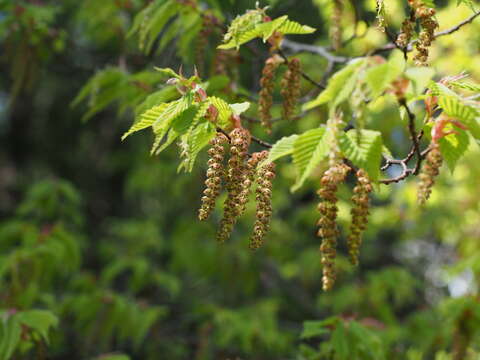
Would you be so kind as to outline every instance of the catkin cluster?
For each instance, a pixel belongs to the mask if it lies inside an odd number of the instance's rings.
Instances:
[[[259,95],[259,112],[261,121],[263,126],[270,132],[271,126],[271,119],[272,119],[270,111],[273,104],[273,96],[275,77],[275,73],[278,67],[283,60],[278,55],[274,55],[266,60],[265,66],[262,71],[262,76],[260,80],[260,84],[261,88]]]
[[[330,32],[330,36],[332,43],[334,49],[337,50],[341,48],[342,42],[342,26],[341,26],[343,10],[343,0],[333,0],[333,9],[331,19]]]
[[[300,63],[299,59],[295,58],[288,61],[288,69],[285,73],[281,83],[282,91],[281,89],[281,94],[283,98],[283,117],[288,120],[292,117],[300,94],[300,80],[301,78]]]
[[[270,227],[270,221],[272,213],[272,206],[271,202],[272,192],[272,181],[275,176],[275,165],[272,161],[259,168],[256,178],[257,185],[256,194],[256,220],[254,226],[254,230],[250,240],[250,249],[258,249],[263,244],[263,240]],[[267,152],[264,157],[269,154]]]
[[[336,222],[337,212],[338,213],[336,192],[339,184],[343,182],[350,168],[342,163],[338,163],[329,168],[324,174],[321,180],[321,185],[318,194],[322,199],[318,205],[318,210],[320,213],[320,218],[317,224],[319,226],[318,235],[322,240],[320,248],[321,256],[321,261],[323,269],[322,285],[324,290],[330,290],[333,286],[336,276],[335,264],[337,239],[339,232]]]
[[[427,65],[427,62],[429,53],[429,49],[435,37],[434,33],[438,26],[438,22],[434,19],[435,13],[435,9],[427,7],[423,5],[416,9],[416,17],[419,19],[422,31],[420,31],[418,41],[416,45],[417,52],[414,58],[416,65],[421,66]]]
[[[201,221],[207,220],[215,206],[216,200],[220,193],[222,180],[224,173],[224,168],[223,163],[225,150],[224,146],[228,141],[227,137],[221,133],[218,133],[216,137],[210,141],[211,147],[208,152],[210,158],[208,162],[207,179],[205,182],[206,187],[204,191],[203,190],[202,204],[199,210],[199,214],[198,216]]]
[[[423,205],[427,201],[431,194],[433,186],[435,182],[435,178],[439,175],[440,168],[443,162],[443,160],[438,143],[434,142],[431,149],[426,158],[420,174],[419,173],[420,182],[418,188],[417,196],[419,204]]]
[[[352,218],[352,222],[350,226],[350,233],[347,239],[347,243],[350,261],[353,265],[358,265],[359,248],[362,240],[361,236],[367,225],[369,212],[369,194],[373,188],[370,180],[365,170],[359,169],[356,174],[357,178],[357,184],[354,189],[354,194],[351,201],[355,204],[351,211]]]
[[[234,225],[243,211],[244,206],[248,199],[248,191],[246,196],[244,191],[248,178],[248,174],[246,162],[248,155],[248,149],[251,139],[250,134],[247,129],[239,128],[235,128],[229,135],[231,144],[230,149],[230,157],[228,161],[228,166],[226,174],[226,188],[228,193],[224,205],[224,213],[217,236],[218,242],[223,242],[230,237]]]

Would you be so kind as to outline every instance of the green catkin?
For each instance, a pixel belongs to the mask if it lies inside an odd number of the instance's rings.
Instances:
[[[226,174],[226,188],[228,193],[224,205],[224,214],[220,224],[220,227],[217,233],[217,240],[222,243],[229,238],[236,222],[242,211],[243,206],[240,197],[244,188],[244,183],[247,177],[246,161],[248,156],[248,149],[251,139],[250,134],[247,129],[240,128],[236,128],[229,134],[231,146],[230,147],[230,157]]]
[[[274,55],[266,60],[265,66],[262,71],[262,76],[260,80],[260,84],[261,88],[259,95],[259,113],[261,122],[268,132],[270,132],[272,126],[271,121],[272,117],[270,112],[273,104],[273,96],[275,77],[275,73],[278,67],[283,61],[278,55]]]
[[[417,197],[419,205],[424,205],[429,198],[431,194],[434,183],[436,178],[439,174],[440,168],[442,166],[443,160],[438,143],[432,143],[432,147],[426,158],[423,166],[419,175],[420,181],[418,186]]]
[[[215,206],[216,200],[220,193],[222,180],[224,172],[223,160],[225,151],[224,146],[228,141],[227,137],[219,132],[216,137],[210,141],[211,147],[208,152],[210,158],[208,162],[208,167],[206,175],[207,179],[205,182],[206,187],[203,193],[202,202],[198,217],[202,221],[207,220]]]
[[[281,92],[283,99],[283,118],[289,120],[294,113],[297,102],[300,95],[300,80],[301,78],[300,63],[299,59],[295,58],[288,61],[288,69],[285,73],[283,78],[281,82]]]
[[[250,243],[249,247],[252,249],[257,249],[261,247],[263,243],[265,235],[267,234],[270,228],[270,222],[272,214],[272,205],[271,201],[272,193],[272,181],[275,176],[275,164],[271,162],[260,167],[257,174],[256,180],[257,184],[256,195],[256,219],[253,233],[250,239]]]
[[[359,169],[356,174],[357,178],[357,184],[354,189],[354,193],[352,200],[354,206],[351,211],[352,221],[350,228],[350,233],[347,239],[347,243],[350,261],[353,265],[358,265],[359,261],[358,262],[359,248],[362,241],[361,237],[366,228],[368,222],[369,208],[369,193],[373,190],[371,182],[367,174],[363,169]]]

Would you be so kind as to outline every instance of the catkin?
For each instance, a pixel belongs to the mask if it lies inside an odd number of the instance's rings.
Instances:
[[[246,160],[248,156],[248,149],[251,139],[248,130],[241,128],[235,128],[229,135],[231,144],[230,149],[230,158],[228,161],[228,167],[226,175],[226,188],[228,193],[224,205],[224,214],[217,235],[217,241],[222,242],[229,238],[235,224],[242,211],[243,205],[240,197],[244,188],[244,183],[248,175],[247,173]]]
[[[416,53],[414,58],[416,66],[426,66],[427,64],[429,53],[429,48],[435,38],[435,30],[439,27],[438,22],[434,19],[435,13],[435,9],[424,6],[420,6],[420,7],[416,9],[416,15],[420,20],[420,24],[422,29],[419,35],[418,41],[416,44],[417,53]]]
[[[352,198],[354,205],[351,211],[352,218],[352,222],[350,226],[350,233],[347,239],[347,243],[350,261],[353,265],[358,265],[359,248],[362,241],[361,235],[365,230],[368,222],[369,208],[369,194],[373,188],[370,180],[367,174],[363,169],[359,169],[356,174],[357,178],[357,184],[354,189],[354,194]]]
[[[442,166],[443,160],[438,143],[434,142],[432,145],[431,151],[428,154],[422,167],[421,173],[419,174],[420,182],[418,186],[417,196],[419,205],[424,205],[430,196],[432,191],[432,188],[435,182],[435,178],[439,175],[440,167]]]
[[[350,168],[342,163],[338,163],[328,169],[324,174],[321,180],[321,186],[318,192],[321,200],[317,208],[320,213],[320,218],[317,224],[319,228],[317,235],[322,239],[320,248],[321,256],[321,261],[323,268],[322,284],[325,291],[330,290],[333,286],[336,276],[335,264],[337,239],[339,232],[336,222],[338,209],[336,205],[338,200],[336,196],[336,192],[339,184],[343,182]]]
[[[291,118],[294,113],[297,102],[300,95],[300,80],[301,76],[300,67],[300,62],[296,57],[288,62],[288,69],[285,73],[281,83],[281,94],[283,98],[283,117],[288,120]]]
[[[275,176],[275,164],[271,162],[260,167],[257,174],[256,180],[257,184],[256,195],[256,219],[253,233],[250,239],[250,249],[258,249],[263,243],[265,235],[268,233],[270,226],[270,221],[272,213],[272,206],[271,202],[272,192],[272,181]]]
[[[343,31],[341,26],[343,11],[343,0],[333,0],[333,9],[331,18],[330,33],[330,38],[332,42],[333,47],[336,51],[340,49],[342,45],[342,35]]]
[[[224,146],[228,141],[227,137],[221,133],[218,133],[216,137],[210,141],[211,147],[208,152],[210,158],[208,162],[207,179],[205,182],[206,187],[203,192],[202,203],[198,216],[201,221],[207,220],[215,206],[216,200],[220,193],[223,174],[224,174],[224,168],[223,163],[225,150]]]
[[[262,71],[262,76],[260,80],[260,84],[261,88],[259,95],[259,113],[262,125],[270,132],[272,126],[271,121],[272,117],[270,112],[273,104],[273,95],[275,78],[275,74],[276,70],[283,60],[282,58],[277,55],[274,55],[266,60],[265,66]]]

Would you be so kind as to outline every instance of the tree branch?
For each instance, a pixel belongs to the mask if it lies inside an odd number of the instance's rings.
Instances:
[[[350,58],[342,56],[337,56],[332,54],[327,50],[323,47],[295,42],[287,39],[284,39],[281,44],[281,49],[289,49],[291,52],[296,53],[306,52],[316,54],[322,56],[330,62],[337,63],[346,63]]]

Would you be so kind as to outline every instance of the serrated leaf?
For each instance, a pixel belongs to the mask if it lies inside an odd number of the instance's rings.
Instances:
[[[141,130],[151,127],[156,120],[160,117],[168,106],[168,103],[163,103],[152,108],[148,110],[141,115],[140,116],[138,121],[134,123],[130,129],[124,134],[123,134],[121,139],[122,141],[130,135]]]
[[[326,89],[319,94],[317,98],[303,105],[303,111],[309,110],[316,107],[326,103],[333,102],[333,101],[337,104],[342,101],[350,95],[353,88],[349,87],[351,88],[350,94],[348,91],[341,91],[345,88],[345,83],[349,80],[358,68],[364,61],[360,59],[351,62],[341,70],[337,72],[332,76],[328,82]],[[337,96],[342,92],[341,99]]]
[[[445,161],[451,172],[453,172],[458,161],[465,153],[469,146],[469,138],[468,134],[464,131],[460,129],[454,128],[455,133],[453,133],[444,137],[439,140],[440,150]]]
[[[194,129],[187,139],[184,139],[184,143],[186,147],[185,152],[185,157],[178,169],[179,172],[182,168],[187,172],[191,172],[197,156],[199,152],[203,149],[216,134],[216,129],[211,123],[207,122],[200,125]]]
[[[451,80],[448,84],[453,87],[470,91],[477,93],[480,93],[480,85],[468,82],[452,81]]]
[[[256,29],[262,38],[264,42],[273,35],[274,32],[281,27],[283,23],[287,21],[288,16],[283,16],[267,22],[260,24],[256,26]]]
[[[324,127],[309,130],[299,136],[295,139],[293,151],[293,162],[297,171],[297,179],[291,190],[295,191],[299,189],[310,174],[320,162],[322,160],[327,156],[329,148],[326,139],[326,131]]]
[[[58,318],[54,314],[49,311],[43,310],[28,310],[30,311],[25,311],[18,314],[18,319],[21,324],[25,325],[34,330],[38,332],[46,343],[49,344],[49,333],[50,329],[58,326]]]
[[[369,130],[361,130],[360,135],[360,139],[356,138],[358,133],[355,129],[343,134],[340,140],[340,147],[345,157],[351,161],[356,166],[365,170],[373,181],[378,179],[380,172],[380,165],[383,148],[383,140],[380,132]]]
[[[267,162],[272,162],[282,157],[292,154],[293,152],[295,142],[298,137],[299,136],[295,134],[290,136],[282,138],[275,143],[270,150]]]
[[[277,30],[283,34],[309,34],[314,32],[317,30],[314,28],[306,25],[302,25],[297,22],[293,21],[287,19]]]
[[[208,99],[211,103],[211,104],[215,106],[219,113],[218,116],[218,122],[219,126],[223,128],[224,127],[228,125],[229,125],[231,116],[233,111],[230,105],[224,100],[220,98],[213,96],[208,97]]]
[[[394,64],[388,62],[371,68],[366,71],[366,81],[371,91],[371,97],[375,98],[382,94],[389,86],[402,72],[403,70],[400,65]]]
[[[478,109],[474,106],[463,102],[462,99],[457,96],[439,95],[438,98],[438,104],[441,109],[450,117],[454,119],[458,120],[465,124],[470,132],[476,139],[480,139],[480,126],[479,119],[480,113]]]

